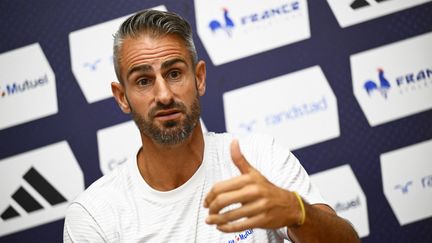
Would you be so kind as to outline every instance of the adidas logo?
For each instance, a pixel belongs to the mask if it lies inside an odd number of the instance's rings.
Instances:
[[[67,200],[64,196],[41,175],[35,168],[31,167],[24,175],[23,178],[25,182],[13,193],[11,197],[14,201],[1,213],[0,217],[5,221],[21,216],[25,210],[26,213],[30,213],[46,208],[42,205],[48,205],[54,206],[66,202]]]
[[[0,189],[0,237],[9,234],[35,227],[64,218],[70,200],[74,198],[84,190],[84,179],[82,171],[71,149],[66,141],[62,141],[48,145],[18,154],[11,157],[0,160],[0,177],[2,180],[2,186]]]
[[[357,9],[362,8],[368,6],[370,6],[370,2],[369,4],[368,0],[354,0],[350,5],[352,9]],[[384,2],[389,0],[375,0],[375,2],[379,3]]]

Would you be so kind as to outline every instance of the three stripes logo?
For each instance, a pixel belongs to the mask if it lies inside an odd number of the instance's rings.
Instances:
[[[1,213],[0,217],[5,221],[22,216],[19,212],[23,210],[27,213],[32,213],[45,208],[41,204],[47,204],[54,206],[68,201],[54,186],[52,186],[33,166],[24,174],[23,178],[28,184],[31,188],[21,185],[11,196],[14,202],[13,202]],[[42,197],[47,203],[42,202],[37,200],[30,192],[32,189]],[[22,210],[19,210],[19,206]]]
[[[365,7],[370,6],[370,3],[366,0],[354,0],[350,5],[353,10]],[[373,0],[378,3],[384,2],[389,0]]]
[[[2,183],[0,187],[0,237],[6,235],[42,225],[48,223],[63,219],[69,205],[69,201],[74,198],[84,190],[84,177],[81,169],[67,141],[61,141],[56,143],[48,145],[28,151],[0,160],[0,177]]]

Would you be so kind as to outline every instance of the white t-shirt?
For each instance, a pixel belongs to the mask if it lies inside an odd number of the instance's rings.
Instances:
[[[137,167],[136,158],[132,158],[133,163],[125,163],[110,174],[102,177],[94,183],[73,202],[67,210],[64,228],[64,242],[174,242],[283,242],[283,239],[288,239],[286,228],[275,230],[253,229],[235,233],[225,233],[218,231],[214,225],[207,225],[204,220],[208,215],[208,209],[203,207],[203,201],[206,195],[215,183],[240,175],[240,173],[231,160],[230,151],[230,146],[233,136],[229,134],[208,133],[204,135],[205,145],[203,162],[194,175],[183,185],[171,191],[158,191],[150,187],[141,176]],[[278,186],[293,191],[297,191],[309,204],[323,203],[323,199],[294,155],[276,143],[271,137],[260,135],[254,135],[239,139],[241,151],[248,161],[270,181]],[[230,205],[225,210],[231,209],[239,205]]]

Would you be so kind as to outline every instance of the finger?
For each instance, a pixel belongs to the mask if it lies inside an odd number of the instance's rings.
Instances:
[[[248,176],[239,176],[228,180],[219,182],[214,185],[210,191],[206,196],[204,200],[204,207],[207,208],[216,197],[221,194],[227,192],[237,190],[249,184],[253,183],[252,177]]]
[[[253,186],[247,186],[243,188],[242,189],[223,193],[217,196],[209,205],[209,214],[218,214],[220,210],[232,204],[239,203],[246,203],[256,199],[259,195],[257,190],[255,190]]]
[[[243,175],[244,174],[248,173],[253,168],[245,158],[241,152],[240,149],[239,143],[237,139],[233,139],[233,140],[230,147],[231,157],[234,163]]]
[[[240,207],[226,212],[221,214],[211,214],[207,217],[206,222],[208,224],[212,224],[221,225],[238,220],[244,218],[246,218],[254,216],[262,212],[263,208],[262,202],[258,201],[254,201],[243,205]]]
[[[232,223],[222,224],[224,225],[218,225],[217,228],[219,230],[226,233],[233,232],[238,232],[243,231],[249,229],[257,228],[261,228],[261,226],[265,224],[266,218],[264,214],[259,214],[252,217],[248,218],[244,220],[240,220]]]

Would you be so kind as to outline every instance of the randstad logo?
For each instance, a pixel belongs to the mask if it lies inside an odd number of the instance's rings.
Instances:
[[[105,65],[109,65],[109,67],[113,68],[113,56],[111,55],[108,57],[102,58],[98,58],[91,60],[83,62],[82,67],[83,68],[88,71],[92,72],[96,72],[101,66]]]
[[[394,188],[394,190],[399,191],[404,195],[409,193],[412,189],[411,188],[415,187],[423,189],[428,189],[432,188],[432,174],[424,176],[423,176],[417,181],[410,180],[405,183],[395,185]]]
[[[365,89],[369,96],[374,92],[379,92],[386,100],[388,95],[388,90],[389,90],[391,86],[388,80],[385,78],[383,69],[379,68],[378,71],[379,84],[371,80],[366,81],[364,85],[364,89]]]
[[[234,239],[228,240],[228,243],[232,243],[239,242],[243,241],[250,237],[253,233],[253,229],[249,229],[245,231],[242,233],[237,234],[239,235],[235,235]]]
[[[402,184],[398,184],[394,186],[394,189],[397,190],[401,190],[402,194],[405,194],[409,192],[409,186],[412,186],[413,184],[413,180],[412,182],[411,180],[407,182],[401,185]]]
[[[1,89],[1,86],[0,89],[1,97],[4,98],[11,95],[17,95],[17,94],[36,89],[47,84],[48,82],[48,78],[47,74],[44,74],[44,75],[35,79],[27,79],[21,82],[15,82],[7,84],[6,85],[4,89]]]
[[[299,1],[294,1],[290,3],[286,3],[266,9],[262,11],[252,12],[240,17],[234,21],[234,17],[232,16],[230,11],[226,8],[222,8],[222,19],[214,19],[209,22],[208,26],[212,32],[214,34],[220,31],[224,31],[227,35],[232,38],[233,30],[236,25],[235,23],[240,23],[241,26],[247,26],[259,23],[263,23],[267,22],[272,19],[289,14],[291,14],[300,10],[300,6]]]
[[[384,194],[388,201],[400,224],[404,225],[424,219],[432,217],[432,209],[431,205],[432,193],[432,169],[431,165],[432,151],[432,139],[384,153],[380,155],[381,168],[383,188]],[[410,158],[408,164],[406,158]]]
[[[289,109],[283,110],[279,112],[269,114],[262,119],[261,124],[263,124],[267,127],[271,127],[281,125],[284,123],[302,118],[316,113],[328,111],[328,103],[327,98],[324,96],[319,99],[319,100],[308,102],[303,103],[291,106]],[[238,128],[245,132],[254,132],[254,126],[261,122],[254,119],[247,122],[243,122],[238,125]]]

